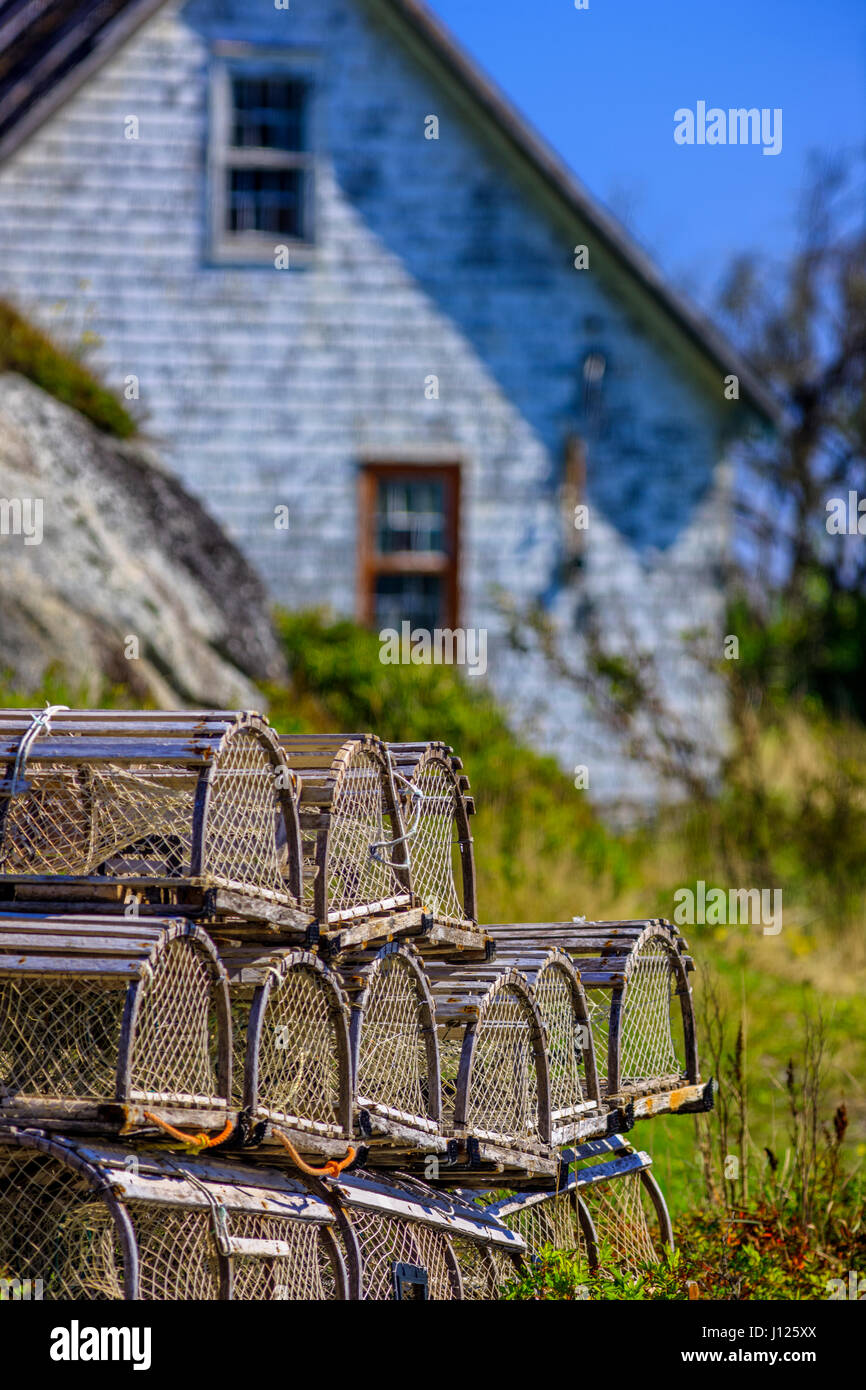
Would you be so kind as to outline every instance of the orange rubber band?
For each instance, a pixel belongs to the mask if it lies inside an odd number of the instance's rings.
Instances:
[[[285,1148],[298,1168],[305,1173],[311,1176],[324,1176],[337,1177],[354,1159],[356,1155],[356,1148],[350,1147],[345,1158],[341,1160],[329,1160],[323,1167],[312,1167],[303,1160],[287,1136],[278,1128],[274,1127],[273,1132]]]
[[[193,1135],[186,1134],[151,1112],[143,1111],[144,1118],[154,1124],[172,1137],[184,1143],[197,1148],[206,1149],[219,1145],[230,1137],[234,1129],[234,1122],[229,1118],[222,1132],[216,1136],[210,1136],[203,1132]]]

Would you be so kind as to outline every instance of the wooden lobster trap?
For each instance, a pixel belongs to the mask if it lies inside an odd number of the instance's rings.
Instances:
[[[347,1002],[337,974],[318,957],[297,948],[266,952],[244,947],[221,951],[230,982],[235,1052],[233,1072],[235,1104],[242,1110],[248,1138],[280,1142],[275,1130],[287,1137],[299,1153],[333,1157],[343,1154],[352,1131],[352,1074]]]
[[[0,711],[0,756],[6,760],[6,777],[0,784],[0,884],[16,898],[76,896],[105,897],[136,886],[162,902],[202,903],[204,891],[215,914],[250,916],[249,898],[254,899],[253,914],[281,909],[289,925],[299,925],[298,904],[302,894],[300,837],[297,814],[298,781],[287,765],[274,733],[264,719],[250,712],[181,713],[54,709],[43,711]]]
[[[550,1091],[552,1145],[557,1146],[572,1142],[597,1129],[601,1101],[589,1007],[580,977],[569,956],[560,949],[510,950],[507,946],[497,951],[496,965],[517,968],[529,984],[544,1030]]]
[[[441,1100],[439,1078],[439,1052],[431,994],[422,962],[412,947],[394,941],[376,951],[371,949],[342,964],[341,979],[350,1002],[350,1037],[356,1130],[384,1159],[417,1152],[442,1153],[447,1146],[441,1131]]]
[[[524,1252],[517,1247],[517,1242],[511,1248],[486,1240],[482,1240],[465,1235],[454,1235],[452,1239],[452,1247],[460,1270],[464,1301],[497,1301],[501,1299],[504,1290],[519,1277],[524,1261]]]
[[[529,1260],[539,1260],[546,1247],[570,1253],[592,1270],[618,1267],[636,1272],[645,1265],[659,1262],[663,1248],[674,1248],[673,1231],[665,1200],[652,1172],[650,1155],[636,1150],[618,1134],[607,1138],[589,1142],[563,1155],[567,1173],[552,1190],[515,1192],[487,1207],[488,1214],[522,1236]]]
[[[428,964],[439,1035],[443,1104],[443,1127],[461,1143],[470,1169],[525,1172],[537,1174],[553,1173],[556,1167],[551,1154],[551,1114],[548,1058],[542,1021],[526,977],[513,967],[481,966],[454,967]],[[462,1171],[461,1180],[468,1184],[472,1175]]]
[[[128,1133],[162,1124],[195,1123],[199,1128],[223,1130],[230,1118],[231,1032],[227,978],[212,943],[200,928],[182,919],[24,915],[0,917],[0,1121],[24,1118],[54,1127],[91,1128]]]
[[[300,780],[300,822],[305,871],[305,903],[325,932],[340,933],[344,944],[420,927],[422,914],[412,895],[404,830],[387,748],[373,735],[333,736],[286,736],[279,739],[287,761]],[[384,919],[377,924],[368,924],[352,937],[352,925],[371,917]]]
[[[712,1088],[700,1084],[693,1005],[688,973],[693,967],[682,938],[667,922],[650,920],[638,922],[604,923],[584,922],[497,926],[490,929],[499,949],[516,952],[542,940],[567,952],[578,969],[588,1000],[601,1092],[609,1106],[629,1107],[634,1118],[665,1112],[693,1113],[712,1104]]]
[[[207,1160],[182,1159],[45,1135],[42,1131],[0,1127],[0,1276],[46,1300],[250,1300],[345,1299],[350,1285],[332,1206],[283,1174]]]
[[[584,1200],[592,1221],[598,1267],[625,1269],[636,1273],[646,1266],[656,1264],[661,1260],[664,1249],[674,1249],[674,1237],[667,1204],[648,1163],[641,1168],[587,1185],[584,1190]]]
[[[375,1301],[456,1300],[481,1297],[480,1289],[496,1289],[514,1269],[523,1252],[523,1240],[477,1207],[429,1187],[405,1174],[394,1180],[378,1173],[354,1173],[329,1185],[339,1199],[344,1217],[343,1236],[347,1248],[354,1251],[346,1263],[358,1265],[362,1299]]]
[[[412,890],[430,915],[438,922],[472,928],[477,924],[475,869],[469,818],[475,808],[461,760],[442,742],[388,744],[403,816]]]

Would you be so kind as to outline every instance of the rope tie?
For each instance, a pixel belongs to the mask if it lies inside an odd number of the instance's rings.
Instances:
[[[230,1137],[234,1130],[234,1123],[231,1119],[227,1120],[226,1125],[219,1135],[211,1136],[204,1132],[193,1135],[186,1134],[152,1112],[144,1111],[144,1118],[155,1125],[171,1137],[181,1142],[193,1152],[198,1152],[215,1147],[224,1142]]]
[[[320,1167],[314,1167],[307,1164],[301,1157],[285,1133],[277,1127],[273,1127],[273,1133],[284,1147],[295,1164],[301,1171],[310,1176],[317,1177],[336,1177],[353,1162],[357,1152],[354,1147],[349,1147],[346,1157],[341,1160],[330,1160]]]
[[[51,720],[57,713],[70,710],[66,705],[49,705],[46,700],[45,708],[34,716],[30,725],[22,737],[17,750],[11,778],[7,785],[6,794],[13,795],[20,790],[27,790],[27,783],[19,783],[19,777],[26,759],[35,740],[41,733],[49,731]]]
[[[411,860],[409,844],[421,826],[421,813],[425,799],[425,792],[405,776],[392,769],[393,779],[402,783],[405,790],[413,799],[411,818],[404,834],[391,840],[384,840],[370,845],[370,855],[378,863],[389,868],[411,868]],[[404,861],[399,864],[385,858],[381,851],[392,850],[401,843],[404,848]]]

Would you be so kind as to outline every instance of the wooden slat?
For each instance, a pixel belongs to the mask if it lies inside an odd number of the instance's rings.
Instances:
[[[84,761],[126,763],[162,763],[197,766],[207,761],[212,756],[213,748],[207,741],[190,739],[133,741],[122,739],[79,737],[59,740],[49,736],[36,739],[31,748],[27,760],[27,766],[47,761],[68,763]],[[18,740],[3,738],[0,742],[0,758],[14,760],[18,749]]]
[[[31,933],[0,933],[0,959],[21,950],[26,953],[54,951],[76,955],[100,957],[119,956],[133,957],[137,955],[145,958],[149,956],[153,946],[152,942],[134,940],[107,934],[84,936],[35,932]]]
[[[72,957],[44,956],[23,954],[19,956],[0,957],[0,974],[17,976],[32,975],[44,976],[53,975],[63,975],[100,978],[110,977],[134,979],[141,977],[143,962],[120,958]]]

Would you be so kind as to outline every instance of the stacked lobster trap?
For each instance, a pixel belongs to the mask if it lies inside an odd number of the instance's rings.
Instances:
[[[475,806],[461,760],[442,742],[387,744],[370,734],[280,737],[262,716],[248,711],[137,712],[47,709],[0,711],[0,1194],[0,1291],[38,1288],[40,1297],[95,1299],[493,1299],[550,1244],[580,1252],[590,1268],[635,1268],[673,1242],[670,1222],[648,1158],[622,1138],[637,1118],[709,1108],[713,1089],[699,1077],[686,943],[665,921],[479,925],[470,819]]]

